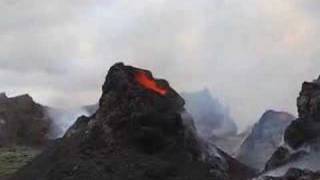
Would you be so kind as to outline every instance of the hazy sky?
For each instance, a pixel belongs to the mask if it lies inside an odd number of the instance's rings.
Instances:
[[[10,95],[29,93],[40,103],[58,106],[72,106],[97,102],[100,95],[100,88],[109,67],[115,62],[120,61],[152,70],[156,76],[165,78],[170,81],[173,87],[180,91],[193,91],[207,87],[226,104],[230,107],[233,116],[241,127],[253,122],[268,108],[296,112],[296,100],[302,81],[315,79],[320,73],[320,19],[320,1],[314,0],[121,0],[0,0],[0,91],[6,91]]]

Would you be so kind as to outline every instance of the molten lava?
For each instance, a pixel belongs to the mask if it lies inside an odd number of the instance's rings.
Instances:
[[[139,71],[135,73],[135,78],[139,84],[146,88],[147,89],[151,90],[163,96],[167,93],[168,90],[165,88],[159,86],[155,80],[150,78],[146,73],[147,72],[141,71]]]

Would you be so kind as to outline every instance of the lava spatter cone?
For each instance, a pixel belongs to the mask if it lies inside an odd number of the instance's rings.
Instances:
[[[193,127],[185,128],[180,114],[184,111],[184,101],[169,85],[168,81],[154,79],[152,75],[149,71],[136,68],[119,63],[115,65],[110,69],[103,87],[103,94],[100,100],[100,106],[92,122],[92,126],[104,127],[103,131],[108,137],[113,136],[111,139],[123,144],[130,145],[146,152],[151,153],[176,146],[178,148],[189,146],[190,150],[193,149],[192,155],[199,155],[200,151],[193,148],[197,142],[193,133]],[[108,141],[109,137],[104,140]]]
[[[233,167],[228,167],[221,157],[209,156],[203,150],[204,146],[197,138],[192,119],[188,118],[182,118],[184,111],[184,101],[175,90],[171,88],[167,81],[155,79],[149,71],[118,63],[110,68],[102,89],[102,94],[97,112],[90,117],[81,116],[67,132],[63,138],[59,140],[12,177],[12,180],[109,180],[147,180],[155,179],[164,180],[168,179],[173,180],[220,180],[229,179],[228,170]],[[237,163],[232,162],[232,166]]]

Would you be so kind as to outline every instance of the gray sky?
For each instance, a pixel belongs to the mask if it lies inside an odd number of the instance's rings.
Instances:
[[[320,2],[316,0],[168,0],[64,0],[0,0],[0,91],[6,91],[10,95],[29,93],[39,102],[46,104],[65,107],[97,102],[100,95],[100,88],[109,67],[115,62],[120,61],[152,70],[156,76],[168,79],[174,88],[180,91],[194,91],[207,87],[226,104],[230,107],[233,116],[241,128],[257,120],[261,113],[270,108],[296,113],[295,103],[302,81],[315,79],[320,73],[320,20]]]

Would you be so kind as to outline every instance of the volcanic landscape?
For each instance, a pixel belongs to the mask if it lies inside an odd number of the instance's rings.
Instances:
[[[0,160],[0,173],[2,180],[251,180],[315,180],[320,178],[318,154],[320,146],[320,107],[320,79],[303,83],[301,92],[297,100],[299,118],[286,112],[271,110],[266,111],[255,125],[242,133],[237,133],[237,128],[232,118],[222,111],[222,105],[213,98],[207,90],[179,95],[167,80],[156,79],[150,71],[116,62],[109,70],[102,88],[102,94],[98,104],[83,106],[87,113],[76,118],[67,130],[61,129],[58,122],[50,114],[71,118],[72,111],[54,108],[37,104],[28,94],[15,97],[7,97],[5,93],[0,94]]]

